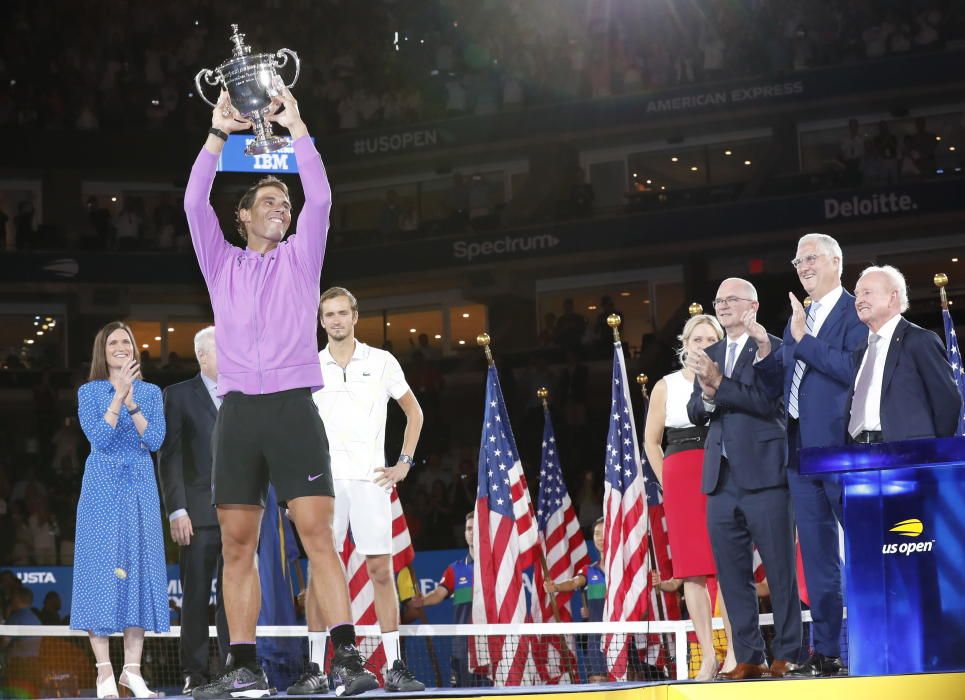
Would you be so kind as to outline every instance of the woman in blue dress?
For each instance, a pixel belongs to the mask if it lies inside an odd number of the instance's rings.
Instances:
[[[124,665],[118,681],[137,697],[155,697],[141,676],[140,663],[145,630],[167,631],[169,627],[167,580],[158,491],[150,452],[156,451],[164,440],[165,426],[160,388],[140,380],[138,349],[130,328],[121,322],[111,322],[99,331],[94,341],[89,382],[80,387],[78,394],[80,424],[92,448],[86,463],[77,510],[71,628],[87,631],[97,661],[97,697],[118,697],[118,691],[109,657],[108,634],[124,632]]]

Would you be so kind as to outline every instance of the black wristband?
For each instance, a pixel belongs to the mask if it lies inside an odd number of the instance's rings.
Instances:
[[[142,411],[139,405],[137,405],[132,409],[128,409],[129,416],[133,416]]]
[[[213,127],[208,130],[208,133],[217,137],[221,139],[226,142],[228,140],[228,136],[226,133],[219,129]]]

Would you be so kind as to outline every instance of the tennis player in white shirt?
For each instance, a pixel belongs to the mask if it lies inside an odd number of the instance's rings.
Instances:
[[[399,609],[392,560],[392,519],[390,498],[391,490],[408,475],[423,423],[423,412],[407,383],[399,363],[390,353],[358,341],[354,334],[358,316],[357,300],[348,290],[334,286],[320,296],[319,320],[327,335],[328,344],[319,354],[325,386],[313,395],[328,436],[335,491],[334,533],[337,548],[341,549],[350,525],[356,548],[365,556],[368,573],[374,588],[376,610],[386,655],[385,690],[404,692],[423,691],[425,686],[411,675],[401,659],[399,633]],[[289,688],[289,693],[326,692],[327,686],[321,673],[324,657],[324,633],[316,603],[310,597],[306,603],[310,638],[310,664],[303,684]],[[407,418],[401,455],[393,466],[387,466],[385,456],[385,426],[389,398],[396,400]]]

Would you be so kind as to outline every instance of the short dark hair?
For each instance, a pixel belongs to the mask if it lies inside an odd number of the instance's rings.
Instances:
[[[465,515],[465,520],[467,522],[474,519],[475,513],[474,511],[471,511]]]
[[[290,197],[287,185],[281,180],[274,176],[270,175],[263,178],[250,187],[242,196],[237,206],[235,214],[237,230],[242,239],[247,242],[247,232],[244,224],[239,217],[241,209],[250,210],[256,200],[258,191],[265,187],[276,187],[284,192],[285,196]]]
[[[593,526],[594,530],[598,525],[605,523],[605,517],[601,516],[602,517],[597,518],[594,523]]]

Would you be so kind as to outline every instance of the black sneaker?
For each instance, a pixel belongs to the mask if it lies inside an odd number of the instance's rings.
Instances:
[[[334,648],[331,666],[331,674],[335,687],[335,695],[340,696],[352,696],[371,690],[377,689],[379,685],[376,676],[364,667],[365,660],[355,645],[351,644]]]
[[[192,697],[196,700],[228,700],[234,698],[259,698],[272,695],[274,690],[270,688],[265,672],[260,668],[252,669],[243,666],[235,668],[229,668],[220,676],[210,682],[193,690]]]
[[[298,695],[327,694],[330,690],[327,676],[324,674],[316,663],[309,663],[306,669],[299,679],[292,685],[288,687],[286,691],[288,695]]]
[[[425,690],[425,685],[416,679],[401,660],[396,660],[391,667],[387,669],[384,675],[384,690],[391,692],[420,692]]]

